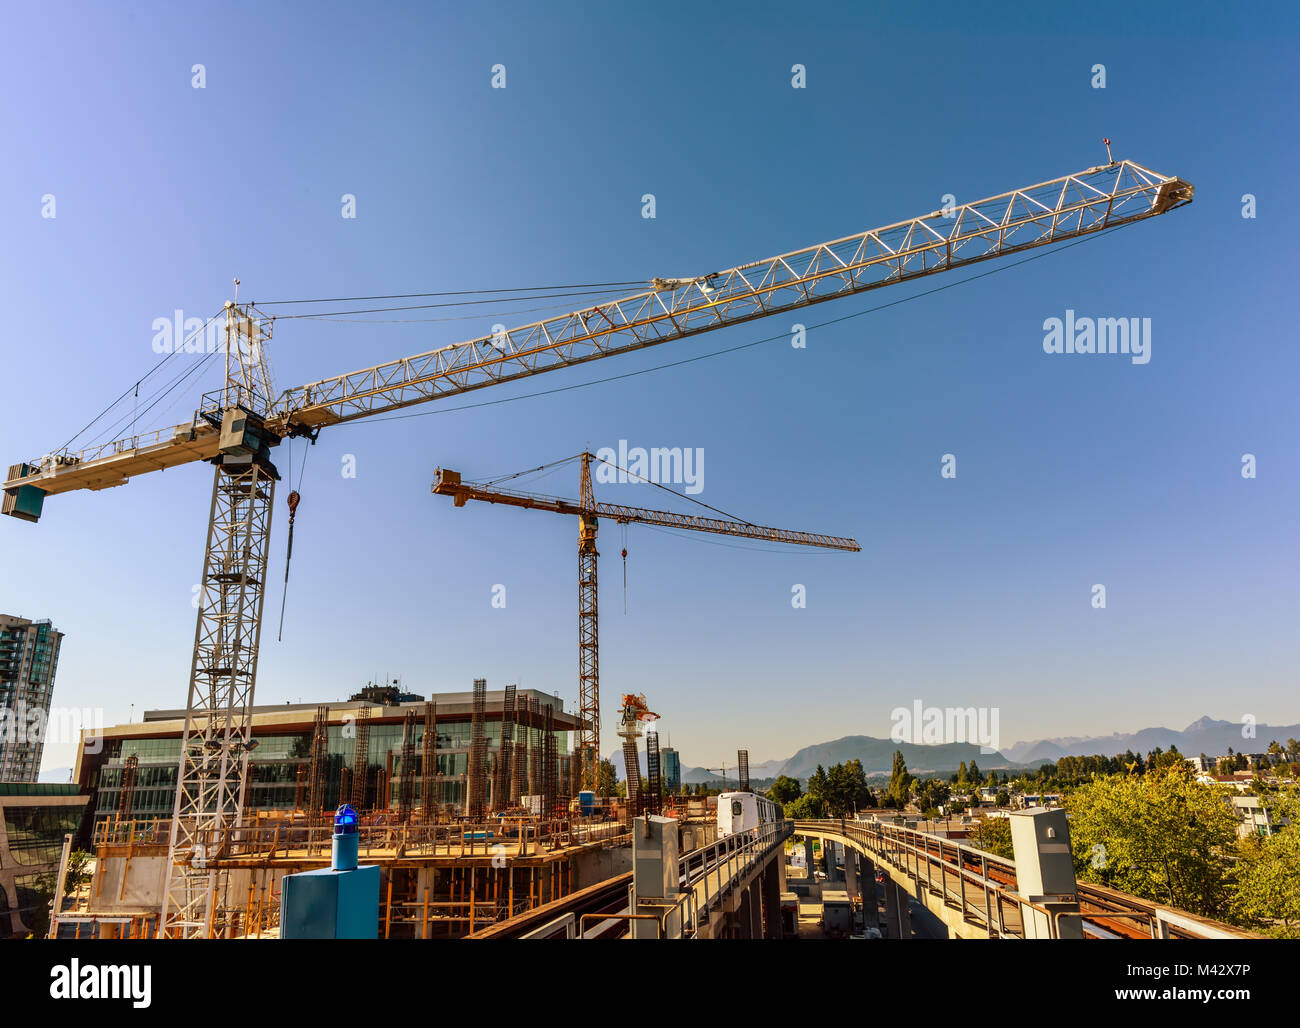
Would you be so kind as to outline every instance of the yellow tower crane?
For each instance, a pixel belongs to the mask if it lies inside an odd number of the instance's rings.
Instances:
[[[451,496],[457,508],[472,500],[575,516],[578,520],[579,638],[579,733],[578,748],[584,789],[595,789],[599,765],[599,661],[598,646],[597,531],[600,518],[608,518],[620,524],[638,523],[767,541],[857,552],[862,548],[851,538],[772,528],[726,518],[706,517],[597,502],[592,487],[591,461],[602,459],[586,451],[577,457],[581,461],[580,500],[575,501],[463,481],[459,472],[438,468],[432,490],[434,494]],[[568,458],[533,470],[541,471],[553,468],[576,458]]]
[[[275,320],[252,305],[229,301],[224,308],[225,383],[205,397],[190,421],[75,451],[68,445],[9,467],[0,512],[30,522],[38,521],[47,495],[120,486],[143,474],[200,461],[215,465],[169,851],[169,865],[159,935],[203,939],[228,930],[218,916],[219,870],[212,862],[242,818],[275,483],[280,477],[271,453],[286,437],[314,437],[322,428],[668,342],[1150,219],[1192,202],[1193,185],[1131,162],[1114,162],[714,273],[684,278],[654,278],[648,291],[286,390],[274,390],[266,350]]]

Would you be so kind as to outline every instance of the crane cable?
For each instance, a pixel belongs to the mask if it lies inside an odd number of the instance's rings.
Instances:
[[[613,289],[589,290],[540,294],[510,298],[493,297],[489,298],[414,305],[394,306],[338,311],[314,311],[307,313],[274,315],[277,320],[304,319],[318,320],[324,318],[338,317],[352,315],[463,307],[540,299],[548,299],[592,296],[598,294],[621,293],[625,287],[618,287]]]
[[[736,345],[640,369],[575,383],[501,398],[408,413],[369,417],[340,423],[347,426],[372,425],[391,421],[440,415],[462,410],[475,409],[553,395],[635,377],[749,349],[770,342],[789,339],[789,332],[783,332]],[[1087,242],[1104,237],[1138,223],[1130,221],[1091,233],[1083,237],[1006,264],[891,301],[807,326],[809,330],[834,325],[884,310],[994,275],[1028,263],[1046,258]]]
[[[647,484],[651,484],[664,491],[681,499],[687,500],[709,510],[722,515],[731,520],[750,527],[759,527],[754,523],[700,501],[689,495],[669,488],[661,483],[652,480],[605,460],[597,455],[593,454],[594,459],[614,469],[622,472]]]
[[[180,342],[145,374],[106,407],[80,430],[65,442],[58,452],[64,451],[77,439],[102,418],[134,390],[138,396],[138,387],[163,367],[173,356],[183,351],[184,346],[203,331],[223,311],[219,310],[209,317],[201,327]]]
[[[298,489],[293,489],[289,494],[287,501],[289,512],[289,526],[286,556],[285,575],[282,596],[282,603],[277,641],[282,641],[283,627],[293,543],[294,527],[297,508],[301,498]],[[310,451],[310,446],[305,447],[300,470],[298,486],[301,488],[307,456]],[[292,466],[290,455],[290,475]],[[314,445],[314,438],[310,443]]]
[[[640,285],[645,285],[645,281],[637,280],[588,283],[574,283],[538,286],[446,291],[409,294],[395,294],[270,301],[261,301],[255,306],[287,305],[309,303],[325,303],[367,301],[390,299],[403,299],[530,292],[543,292],[564,289],[591,289]]]

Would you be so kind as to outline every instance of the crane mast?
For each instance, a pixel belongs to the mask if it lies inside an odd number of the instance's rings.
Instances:
[[[592,485],[591,460],[600,460],[588,451],[578,455],[581,465],[578,501],[462,481],[460,473],[439,467],[431,492],[452,497],[455,506],[461,507],[471,500],[577,516],[578,521],[579,579],[579,659],[580,727],[577,739],[584,789],[596,789],[600,757],[597,553],[596,544],[599,520],[606,516],[621,524],[638,523],[760,540],[857,552],[862,548],[854,539],[761,526],[746,522],[596,502]]]
[[[727,327],[1155,217],[1193,201],[1193,185],[1127,161],[1114,161],[1081,172],[733,268],[694,277],[653,279],[647,291],[516,328],[274,393],[265,349],[274,321],[249,304],[226,304],[227,366],[222,389],[205,397],[189,422],[72,451],[68,446],[11,466],[4,482],[0,513],[35,523],[49,494],[116,487],[149,472],[206,460],[215,467],[170,852],[172,870],[159,934],[175,937],[206,937],[224,930],[215,920],[217,878],[210,861],[220,856],[225,830],[238,823],[248,753],[276,470],[269,451],[286,437],[312,436],[324,426],[363,418]],[[580,599],[591,599],[591,713],[595,711],[595,518],[591,519],[589,547],[580,554]]]

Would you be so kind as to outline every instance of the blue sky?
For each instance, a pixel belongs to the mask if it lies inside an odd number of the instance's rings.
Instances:
[[[0,439],[6,465],[54,449],[151,366],[155,318],[211,315],[232,293],[254,301],[631,280],[708,272],[930,211],[1101,164],[1108,135],[1117,154],[1196,184],[1192,207],[989,277],[810,333],[804,351],[781,341],[583,389],[447,411],[660,365],[837,317],[970,276],[964,271],[550,375],[431,407],[429,416],[327,429],[305,461],[284,641],[274,641],[280,587],[268,593],[258,701],[334,700],[387,673],[419,693],[517,681],[576,701],[575,527],[568,519],[487,507],[457,509],[428,490],[438,464],[481,478],[540,465],[592,446],[700,446],[707,456],[703,501],[761,523],[857,536],[862,554],[778,551],[632,527],[624,616],[619,527],[603,526],[601,661],[607,753],[617,694],[643,690],[688,765],[716,765],[744,746],[758,762],[843,734],[887,735],[895,706],[997,706],[1003,740],[1182,726],[1200,716],[1300,722],[1296,669],[1297,354],[1294,309],[1296,14],[1289,8],[1091,6],[1086,15],[1031,6],[991,15],[956,5],[548,5],[232,5],[200,11],[159,4],[12,11],[0,73],[7,158],[0,166],[0,288],[8,300]],[[211,475],[194,466],[144,478],[117,490],[51,497],[41,524],[0,524],[0,610],[53,620],[66,634],[55,703],[102,707],[107,722],[184,702]],[[461,321],[390,324],[281,321],[270,352],[280,388],[479,335],[508,317],[486,306]],[[1044,355],[1042,321],[1065,312],[1152,318],[1152,361]],[[648,486],[609,485],[604,499],[656,506]],[[165,416],[137,427],[187,421],[209,374]],[[278,581],[286,542],[282,488],[271,560]],[[570,497],[578,486],[566,470],[540,487]],[[46,767],[70,764],[69,747],[49,747]],[[957,479],[939,477],[941,455],[957,455]],[[1240,477],[1242,453],[1257,455],[1258,478]],[[1091,608],[1092,584],[1107,585],[1107,609]],[[792,584],[807,586],[807,609],[791,608]],[[492,585],[507,585],[507,608],[491,608]],[[356,196],[357,218],[340,217],[342,194]],[[793,64],[807,66],[807,88],[791,88]],[[506,66],[506,89],[491,89],[492,65]],[[642,194],[656,195],[656,218],[642,219]],[[1256,196],[1258,217],[1241,217],[1244,193]],[[206,88],[192,89],[192,65],[205,65]],[[43,195],[56,196],[56,218],[41,218]]]

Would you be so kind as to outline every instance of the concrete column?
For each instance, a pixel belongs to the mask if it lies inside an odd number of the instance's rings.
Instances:
[[[909,900],[910,896],[908,891],[900,886],[887,876],[884,886],[886,909],[886,920],[889,939],[911,939]]]
[[[804,843],[805,851],[807,876],[810,883],[813,879],[813,871],[815,866],[813,860],[813,841],[811,837],[805,837]]]
[[[857,863],[857,852],[850,846],[844,846],[844,853],[846,890],[851,899],[858,898],[860,891]]]
[[[780,878],[784,865],[783,854],[769,864],[762,875],[763,889],[763,911],[765,923],[765,930],[763,935],[764,939],[780,939],[782,935],[782,923],[780,907],[780,896],[782,891]]]
[[[729,939],[746,938],[751,925],[749,909],[750,897],[748,889],[733,890],[734,905],[727,915],[724,937]]]
[[[748,938],[759,939],[763,938],[761,881],[759,876],[755,876],[746,890],[749,898],[749,912],[750,916]]]
[[[865,923],[867,927],[878,927],[879,919],[879,909],[875,879],[876,871],[874,863],[869,857],[858,854],[858,863],[859,883],[861,892]]]
[[[1078,896],[1067,821],[1064,809],[1029,808],[1009,815],[1018,889],[1022,897],[1046,908],[1057,915],[1079,912]],[[1025,938],[1083,938],[1082,922],[1078,917],[1056,916],[1022,905],[1021,914]]]
[[[675,819],[648,816],[635,818],[633,825],[633,894],[636,905],[633,912],[662,915],[663,907],[647,905],[673,901],[679,893],[678,866],[678,823]],[[632,920],[630,934],[632,938],[655,938],[659,934],[655,924],[645,920]],[[681,933],[680,918],[675,914],[667,918],[664,936],[679,938]]]

